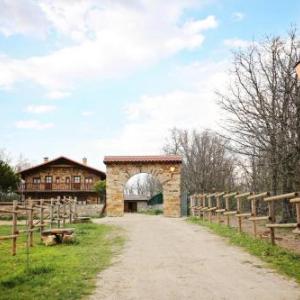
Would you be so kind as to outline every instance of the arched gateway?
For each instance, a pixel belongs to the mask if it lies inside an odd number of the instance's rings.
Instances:
[[[106,171],[107,207],[107,216],[123,216],[124,212],[124,187],[129,178],[140,173],[147,173],[152,175],[159,180],[163,187],[164,205],[164,216],[171,217],[181,217],[181,193],[180,189],[181,181],[181,171],[182,157],[175,155],[167,155],[165,156],[107,156],[103,159],[107,169]]]

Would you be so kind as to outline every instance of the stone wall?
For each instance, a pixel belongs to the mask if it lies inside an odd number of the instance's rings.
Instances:
[[[181,196],[180,190],[181,180],[181,163],[165,163],[111,163],[107,164],[107,216],[123,216],[124,212],[124,188],[128,180],[133,176],[140,173],[147,173],[152,175],[162,184],[163,190],[164,203],[163,207],[165,216],[170,217],[181,217],[181,202],[180,204]]]

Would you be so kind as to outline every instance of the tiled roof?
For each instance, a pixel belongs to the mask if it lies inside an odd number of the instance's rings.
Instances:
[[[182,161],[182,157],[178,155],[159,155],[155,156],[151,155],[153,156],[105,156],[104,158],[104,162],[105,164],[114,163],[125,163],[129,162],[142,163],[146,163],[159,162],[163,163],[166,162],[181,163]]]
[[[27,168],[17,173],[22,174],[24,174],[38,168],[43,167],[47,165],[49,165],[59,160],[65,160],[78,165],[87,169],[89,169],[99,174],[105,178],[106,176],[105,172],[102,171],[84,164],[73,160],[68,158],[64,156],[61,156],[56,158],[40,164]]]

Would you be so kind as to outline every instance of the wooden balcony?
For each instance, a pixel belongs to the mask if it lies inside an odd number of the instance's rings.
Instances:
[[[94,190],[94,184],[92,183],[47,183],[41,182],[43,183],[26,183],[22,184],[19,188],[19,192],[23,191],[24,192],[93,192]]]

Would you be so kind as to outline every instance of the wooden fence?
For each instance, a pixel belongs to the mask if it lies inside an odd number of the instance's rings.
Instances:
[[[65,225],[66,222],[71,223],[77,218],[77,198],[68,198],[66,197],[62,198],[58,197],[58,198],[47,200],[40,199],[36,200],[29,199],[22,203],[15,200],[11,203],[4,202],[0,203],[0,213],[5,214],[12,215],[12,226],[10,235],[0,236],[0,241],[11,239],[12,241],[12,255],[16,255],[17,249],[17,239],[23,233],[27,234],[29,247],[33,247],[33,234],[35,231],[39,231],[41,236],[47,225],[51,228],[55,225],[59,228]],[[19,230],[18,227],[18,216],[24,211],[26,218],[25,229]],[[5,205],[5,209],[1,209],[1,205]],[[34,218],[34,213],[35,215],[38,218]]]
[[[237,218],[238,228],[239,232],[243,232],[243,220],[247,219],[253,223],[253,233],[256,238],[257,234],[257,223],[262,222],[266,222],[265,227],[269,230],[271,243],[274,245],[276,240],[275,233],[275,228],[290,228],[294,234],[300,234],[300,193],[295,192],[273,196],[271,196],[269,192],[266,192],[255,194],[249,192],[240,194],[236,192],[229,193],[221,192],[222,193],[204,194],[196,194],[191,196],[190,211],[192,216],[195,216],[212,222],[212,215],[217,215],[217,223],[221,223],[222,217],[227,226],[230,226],[232,217]],[[275,204],[281,201],[288,201],[293,205],[295,205],[296,215],[296,222],[290,223],[279,223],[275,208]],[[258,209],[260,201],[261,203],[260,207],[266,206],[266,213],[262,214]],[[243,209],[246,206],[248,210]]]

